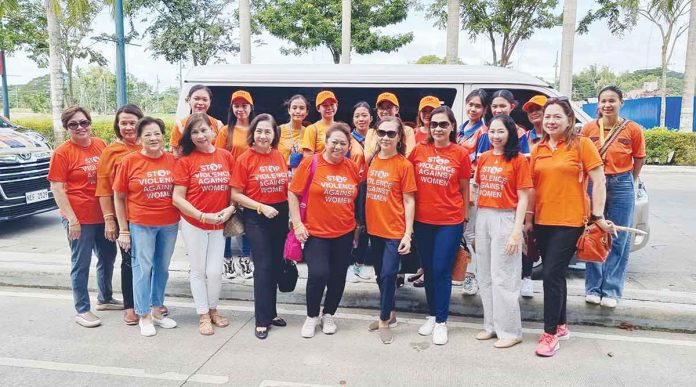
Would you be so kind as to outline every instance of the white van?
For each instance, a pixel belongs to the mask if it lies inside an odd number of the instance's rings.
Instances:
[[[519,103],[512,115],[518,124],[531,128],[526,115],[521,109],[522,105],[534,95],[541,94],[552,97],[561,95],[548,84],[533,76],[505,68],[489,66],[445,65],[357,65],[314,65],[228,65],[195,66],[185,77],[177,111],[177,117],[186,116],[190,111],[185,99],[191,86],[202,83],[213,90],[213,99],[209,114],[225,122],[228,116],[229,98],[235,90],[242,89],[249,91],[253,97],[255,114],[268,113],[273,115],[279,124],[287,122],[289,118],[283,103],[294,94],[303,94],[314,106],[314,99],[319,91],[327,89],[334,92],[338,100],[338,112],[335,120],[352,123],[352,108],[358,101],[366,101],[373,107],[379,94],[386,91],[394,93],[400,101],[400,117],[407,122],[415,122],[418,104],[422,96],[433,95],[452,108],[459,124],[466,116],[464,109],[464,99],[472,90],[482,88],[490,94],[499,89],[509,89]],[[648,217],[648,196],[641,182],[635,210],[635,227],[649,232]],[[578,124],[584,124],[592,119],[578,106],[573,106]],[[648,236],[639,236],[633,239],[632,250],[640,249],[647,244]],[[310,108],[309,122],[320,119],[316,109]]]

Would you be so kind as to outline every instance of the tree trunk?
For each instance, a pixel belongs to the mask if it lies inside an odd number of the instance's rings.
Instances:
[[[447,19],[447,34],[446,51],[445,64],[456,64],[458,61],[458,53],[459,21],[459,0],[448,0]]]
[[[562,44],[561,55],[560,69],[559,90],[562,95],[568,96],[572,96],[573,53],[574,47],[574,38],[576,26],[577,0],[565,0],[564,3]]]
[[[250,0],[239,0],[239,12],[240,34],[240,64],[251,64],[251,29]]]
[[[60,119],[63,108],[63,78],[60,39],[60,33],[58,21],[55,12],[54,0],[46,0],[45,3],[47,19],[47,28],[49,40],[49,52],[51,95],[52,118],[54,138],[56,146],[62,143],[64,138],[65,132]]]
[[[66,85],[67,83],[67,95],[63,96],[65,97],[66,106],[74,106],[75,102],[73,90],[73,65],[74,61],[73,57],[67,57],[65,61],[66,68],[65,75],[67,78]]]
[[[341,51],[340,64],[349,64],[352,44],[351,28],[352,18],[351,0],[341,0],[342,8],[342,13],[341,36]]]
[[[687,36],[687,46],[682,97],[680,121],[680,131],[687,132],[693,132],[694,92],[696,86],[696,0],[692,0],[690,10],[689,30]]]
[[[492,64],[495,66],[498,65],[497,59],[496,42],[495,37],[492,30],[488,30],[489,36],[489,40],[491,44],[492,54],[493,60]]]
[[[661,98],[660,109],[660,127],[666,127],[665,121],[666,111],[666,85],[667,79],[666,75],[667,71],[668,42],[668,37],[663,37],[663,41],[661,53],[661,75],[660,94]]]

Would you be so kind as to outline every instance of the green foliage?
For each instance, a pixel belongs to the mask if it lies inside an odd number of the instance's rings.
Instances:
[[[671,153],[674,152],[671,163],[677,165],[688,165],[692,166],[696,165],[696,133],[691,133],[672,131],[662,128],[656,128],[645,131],[646,149],[647,156],[645,161],[649,164],[667,164]]]
[[[446,64],[446,59],[433,54],[434,55],[430,55],[422,56],[414,63],[417,64]],[[465,64],[462,60],[458,58],[457,60],[457,64],[465,65],[463,64]]]
[[[328,47],[335,63],[339,63],[341,52],[341,0],[252,0],[252,7],[255,11],[254,18],[261,26],[274,36],[290,42],[293,46],[280,48],[284,55],[292,54],[299,55],[318,47]],[[380,33],[375,29],[398,23],[406,19],[410,0],[352,0],[351,5],[351,37],[352,47],[358,54],[369,54],[375,52],[392,52],[413,41],[413,33],[390,35]]]
[[[0,50],[4,50],[8,56],[18,50],[25,50],[32,59],[40,54],[44,48],[47,49],[46,19],[39,1],[0,0]]]
[[[521,41],[527,40],[538,30],[548,29],[562,24],[562,16],[554,14],[554,10],[558,3],[558,0],[460,0],[461,29],[469,32],[470,39],[474,40],[480,36],[490,41],[492,53],[492,64],[504,67],[509,65],[511,56],[517,44]],[[447,0],[435,0],[427,9],[428,17],[436,20],[435,25],[441,28],[445,28],[447,19]],[[500,44],[500,55],[498,51],[498,44]]]
[[[609,85],[616,85],[625,92],[642,88],[645,82],[659,82],[661,75],[661,68],[637,70],[636,71],[617,74],[611,71],[608,66],[591,65],[580,72],[580,73],[573,76],[573,100],[585,100],[591,98],[596,98],[599,91],[602,87]],[[683,73],[672,71],[667,71],[667,95],[680,95],[682,92],[683,78]]]
[[[639,0],[596,0],[598,8],[589,10],[587,14],[578,22],[577,32],[581,34],[587,33],[590,25],[596,21],[602,20],[606,20],[608,27],[612,34],[619,36],[623,36],[625,32],[633,28],[637,22]]]

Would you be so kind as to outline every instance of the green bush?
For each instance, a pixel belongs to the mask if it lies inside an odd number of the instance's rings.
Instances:
[[[671,131],[663,128],[653,128],[645,132],[647,158],[646,159],[647,164],[670,164],[686,166],[687,165],[696,165],[696,133]],[[670,160],[672,152],[673,154]]]

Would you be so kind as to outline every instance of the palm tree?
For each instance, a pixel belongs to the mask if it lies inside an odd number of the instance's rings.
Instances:
[[[459,20],[459,0],[447,0],[447,32],[446,51],[445,64],[456,64],[458,61],[458,54]]]
[[[352,39],[351,32],[352,13],[351,6],[351,0],[342,0],[342,13],[341,36],[341,57],[340,64],[349,64],[352,44],[351,39]]]
[[[577,7],[577,0],[565,0],[564,3],[562,44],[560,69],[559,90],[562,95],[568,96],[572,96],[573,53],[574,47],[574,41]]]
[[[690,12],[689,31],[687,37],[687,47],[683,89],[682,96],[681,114],[680,121],[680,131],[689,132],[693,131],[694,95],[694,90],[696,87],[696,1],[691,1]]]

